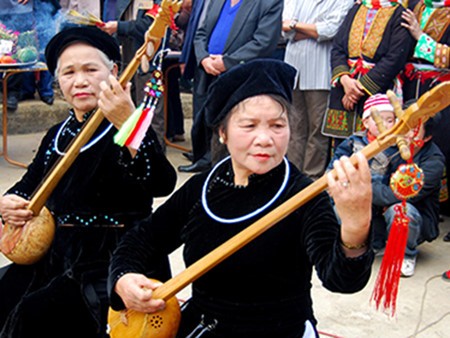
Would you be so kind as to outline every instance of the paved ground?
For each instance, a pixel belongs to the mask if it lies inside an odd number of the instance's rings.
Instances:
[[[346,337],[350,338],[375,337],[401,338],[406,337],[432,338],[437,337],[450,337],[450,284],[443,281],[440,277],[443,271],[450,269],[450,243],[443,242],[442,235],[450,231],[450,218],[446,218],[441,225],[441,236],[432,243],[426,243],[421,246],[415,275],[411,278],[401,279],[398,296],[396,317],[392,318],[388,315],[376,310],[370,302],[374,281],[378,272],[381,259],[377,258],[373,268],[372,278],[366,288],[357,294],[351,295],[332,294],[323,288],[316,277],[313,281],[313,295],[315,312],[319,322],[319,328],[322,337]],[[9,154],[13,159],[25,162],[29,162],[35,152],[43,133],[15,135],[9,137]],[[24,169],[13,166],[7,163],[0,156],[0,192],[4,191],[24,173]],[[169,147],[167,155],[175,166],[186,163],[180,151]],[[175,252],[171,257],[175,274],[183,269],[179,252]],[[179,174],[178,187],[188,178],[189,174]],[[181,297],[188,298],[189,288],[180,293]],[[0,255],[0,265],[6,264],[7,260]],[[276,286],[267,293],[277,293]],[[159,205],[164,199],[158,199],[155,204]]]

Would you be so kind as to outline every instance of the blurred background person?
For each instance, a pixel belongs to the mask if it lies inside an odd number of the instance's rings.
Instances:
[[[361,4],[357,2],[349,11],[333,41],[333,47],[331,51],[332,83],[328,108],[322,126],[322,133],[333,138],[335,148],[344,139],[354,133],[362,132],[361,118],[365,101],[369,96],[379,93],[384,93],[391,88],[402,99],[402,90],[399,74],[403,69],[414,46],[414,41],[408,30],[402,26],[402,14],[405,10],[400,1],[380,1],[362,0]]]
[[[409,5],[410,8],[402,14],[403,21],[402,26],[408,29],[416,42],[413,52],[405,67],[403,74],[404,83],[403,87],[405,100],[417,99],[424,93],[441,82],[450,81],[450,22],[449,18],[450,2],[430,0],[422,1],[412,0]],[[442,117],[439,124],[435,125],[433,131],[433,140],[439,147],[446,157],[446,170],[445,179],[441,193],[440,213],[450,217],[450,202],[449,193],[450,183],[448,178],[450,173],[450,144],[448,140],[448,133],[450,129],[450,107],[439,113]],[[444,241],[450,241],[450,233],[444,236]]]
[[[194,40],[196,66],[194,74],[193,101],[194,120],[191,132],[193,155],[192,164],[177,167],[180,172],[201,172],[209,169],[214,161],[210,148],[215,146],[212,142],[212,131],[205,125],[204,117],[201,112],[206,98],[209,86],[216,80],[219,75],[231,69],[235,66],[249,61],[256,58],[268,58],[273,57],[281,32],[281,23],[283,3],[278,0],[219,0],[210,2],[204,13],[204,19],[198,27]]]
[[[2,0],[0,8],[0,23],[8,30],[20,32],[25,32],[30,31],[34,35],[32,31],[34,22],[33,13],[33,0]],[[7,83],[7,89],[8,93],[7,98],[7,108],[9,112],[13,112],[17,110],[18,105],[20,98],[23,75],[21,72],[17,74],[14,74],[9,77]],[[3,94],[3,83],[0,81],[0,88]],[[35,47],[37,41],[33,41],[34,47]],[[30,38],[34,39],[36,37],[33,36]]]
[[[283,15],[283,31],[288,40],[284,60],[296,68],[298,72],[294,86],[293,99],[293,104],[296,110],[290,117],[292,131],[288,154],[289,159],[304,173],[314,179],[320,178],[325,170],[328,161],[330,139],[321,133],[322,122],[327,108],[331,84],[330,54],[332,46],[332,41],[347,13],[354,3],[353,0],[342,0],[337,2],[333,0],[322,1],[318,3],[312,0],[297,1],[293,0],[286,0]]]
[[[56,24],[57,14],[60,8],[59,2],[55,0],[34,0],[33,5],[33,14],[35,22],[35,27],[37,34],[38,45],[39,61],[46,62],[45,55],[45,49],[49,41],[56,33]],[[47,104],[52,105],[54,101],[53,78],[49,71],[40,71],[42,72],[31,73],[33,72],[24,73],[23,76],[20,99],[25,100],[34,99],[36,90],[41,100]]]

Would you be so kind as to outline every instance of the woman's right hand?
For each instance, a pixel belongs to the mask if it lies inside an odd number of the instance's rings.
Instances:
[[[33,212],[27,209],[30,202],[19,196],[11,194],[0,197],[0,214],[4,222],[11,226],[18,226],[16,227],[24,226],[27,222],[31,220],[33,216]]]
[[[340,80],[340,82],[344,90],[344,96],[342,99],[342,103],[345,109],[350,111],[353,110],[355,104],[357,104],[360,99],[364,96],[364,87],[360,84],[358,80],[354,79],[347,75],[343,75]]]
[[[208,56],[201,61],[201,64],[204,69],[206,73],[214,76],[218,76],[222,73],[221,72],[220,70],[215,68],[214,59],[210,56]]]
[[[118,26],[118,22],[116,21],[107,21],[103,26],[99,26],[100,29],[110,35],[112,35],[117,32]]]
[[[345,94],[349,96],[352,100],[354,100],[358,101],[365,94],[364,89],[364,87],[360,84],[358,80],[352,78],[348,75],[342,75],[340,81],[343,87]]]
[[[153,291],[162,284],[152,280],[141,274],[133,273],[127,273],[118,280],[115,286],[115,291],[121,298],[127,309],[131,309],[140,312],[151,313],[165,309],[165,301],[161,299],[152,299]]]

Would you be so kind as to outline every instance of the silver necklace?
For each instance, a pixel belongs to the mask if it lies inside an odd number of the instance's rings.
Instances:
[[[242,216],[230,219],[223,218],[216,215],[209,208],[206,196],[208,186],[212,176],[222,164],[230,158],[230,155],[215,165],[207,177],[203,185],[201,199],[203,207],[208,216],[218,222],[229,224],[241,222],[249,219],[259,214],[271,206],[277,199],[281,194],[285,188],[287,184],[290,172],[289,164],[285,156],[283,160],[285,164],[285,176],[281,185],[279,189],[272,199],[267,202],[266,204],[250,213]]]
[[[103,132],[90,142],[86,144],[80,149],[80,153],[90,148],[94,145],[108,133],[113,126],[113,125],[111,122],[108,128],[107,126]],[[58,155],[63,156],[67,154],[65,152],[61,152],[58,147],[58,140],[63,130],[71,118],[71,116],[69,116],[64,122],[59,129],[55,137],[54,141],[54,145],[55,151]]]

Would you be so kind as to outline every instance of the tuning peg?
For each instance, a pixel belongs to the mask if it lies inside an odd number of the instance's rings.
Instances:
[[[377,128],[380,134],[386,131],[386,128],[383,121],[377,108],[373,107],[370,109],[372,119],[375,121]]]
[[[386,93],[387,97],[388,95],[389,100],[392,105],[394,109],[394,114],[395,112],[396,117],[400,119],[404,114],[404,111],[403,111],[399,100],[396,95],[392,90],[388,90]]]
[[[396,143],[399,149],[400,155],[405,161],[409,160],[411,156],[411,152],[409,147],[404,137],[400,136],[396,138]]]
[[[396,142],[399,149],[400,155],[406,162],[411,156],[410,150],[404,137],[397,137]],[[379,133],[382,133],[386,131],[386,128],[378,110],[374,107],[372,107],[371,110],[371,116],[375,122]]]
[[[395,94],[392,90],[388,90],[386,93],[387,97],[388,95],[389,100],[392,105],[394,109],[395,114],[398,119],[402,118],[405,113],[402,108],[399,100]],[[395,140],[399,149],[400,155],[406,162],[411,156],[411,152],[407,143],[404,137],[400,136]]]

